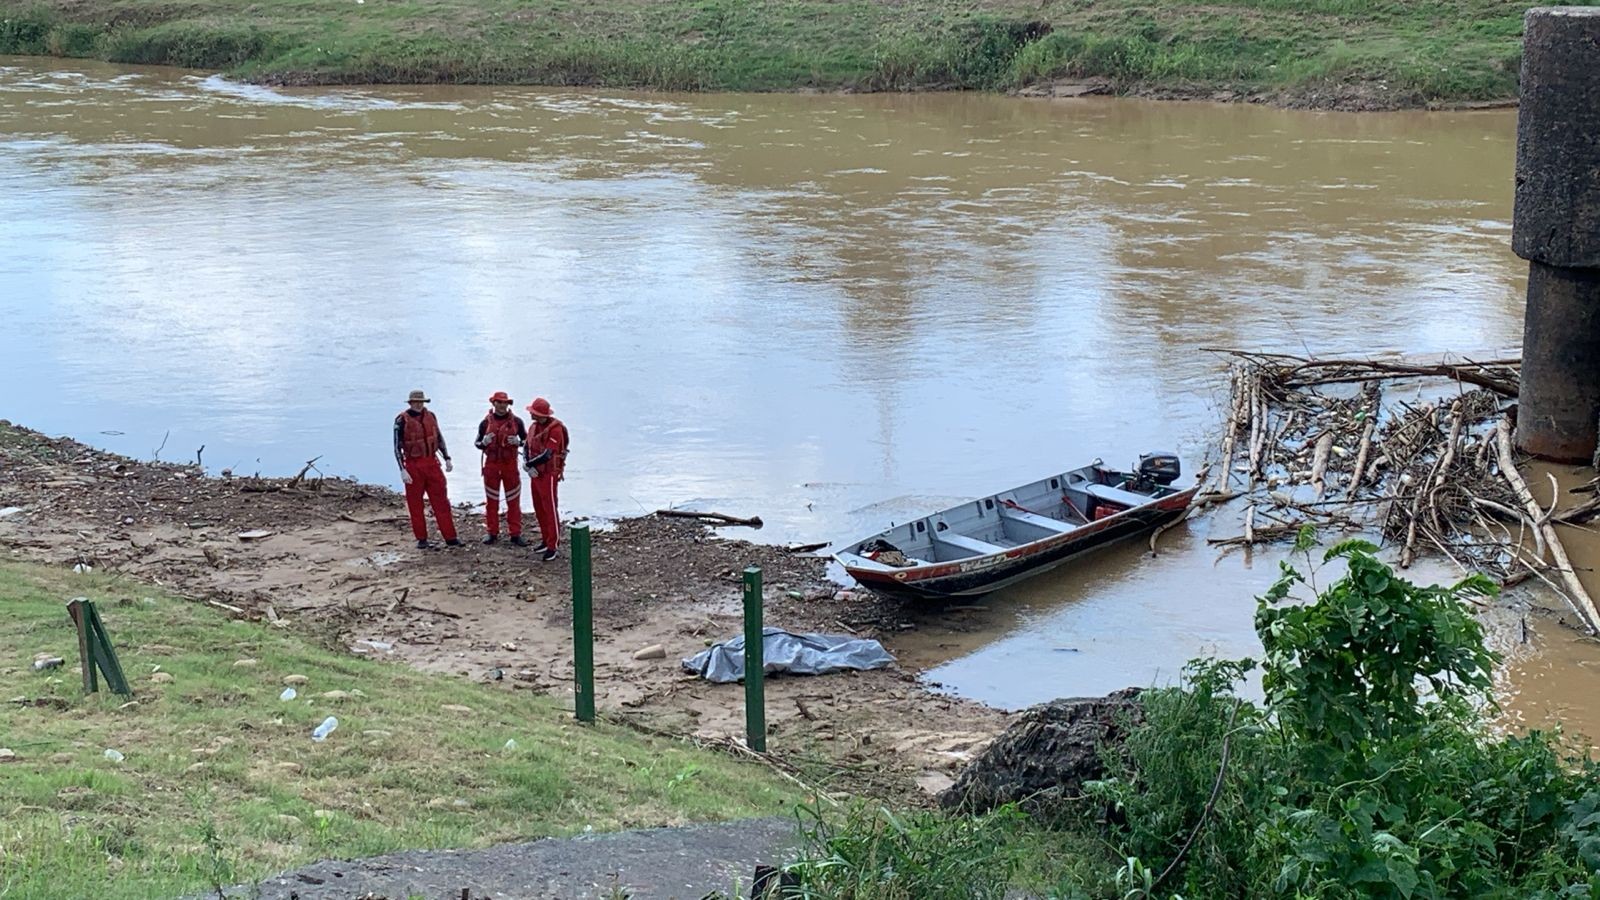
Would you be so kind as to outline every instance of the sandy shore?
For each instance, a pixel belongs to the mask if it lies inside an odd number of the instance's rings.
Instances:
[[[0,544],[12,559],[66,566],[81,564],[154,584],[236,616],[306,631],[355,653],[386,657],[426,670],[571,698],[570,568],[566,557],[545,564],[528,548],[481,544],[482,516],[457,508],[463,548],[416,550],[401,496],[386,488],[342,480],[211,477],[192,466],[141,462],[0,421]],[[743,693],[740,685],[714,685],[682,671],[678,660],[741,632],[741,571],[759,564],[766,578],[766,624],[798,631],[852,632],[881,639],[891,651],[903,623],[895,606],[828,581],[823,560],[764,545],[718,538],[698,524],[639,517],[595,534],[593,562],[598,706],[603,714],[662,731],[714,740],[743,735]],[[768,681],[769,749],[837,789],[913,797],[942,788],[961,765],[1003,728],[1009,716],[992,708],[926,691],[911,672],[901,669]],[[660,644],[666,658],[634,659],[637,650]]]

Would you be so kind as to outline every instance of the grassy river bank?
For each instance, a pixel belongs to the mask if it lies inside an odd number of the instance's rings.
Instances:
[[[0,764],[0,896],[47,898],[175,896],[258,878],[318,858],[363,856],[414,848],[473,847],[570,833],[790,813],[803,798],[765,768],[616,726],[579,727],[554,700],[332,652],[294,631],[239,621],[128,578],[0,561],[0,645],[9,649],[0,668],[0,742],[9,752]],[[98,602],[136,697],[134,703],[106,692],[84,697],[75,673],[76,635],[62,604],[76,594]],[[29,664],[35,651],[67,659],[65,666],[39,673]],[[311,730],[332,714],[338,727],[324,742],[313,742]],[[279,699],[286,679],[299,685],[293,700]]]
[[[294,0],[266,5],[247,0],[0,0],[0,54],[33,54],[220,70],[241,79],[276,84],[424,83],[505,83],[734,91],[815,90],[1044,89],[1054,82],[1092,80],[1096,89],[1156,96],[1259,100],[1296,106],[1377,109],[1515,99],[1524,3],[1465,0],[1397,3],[1386,0],[1225,0],[1221,2],[1030,0],[765,0],[614,0],[599,4],[568,0]]]

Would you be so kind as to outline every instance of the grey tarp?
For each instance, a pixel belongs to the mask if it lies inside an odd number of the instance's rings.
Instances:
[[[894,659],[878,641],[841,635],[811,634],[794,634],[778,628],[764,628],[763,654],[764,672],[771,673],[809,674],[819,675],[842,671],[884,668],[894,664]],[[738,682],[744,677],[744,639],[743,635],[718,643],[682,662],[683,669],[718,683]]]

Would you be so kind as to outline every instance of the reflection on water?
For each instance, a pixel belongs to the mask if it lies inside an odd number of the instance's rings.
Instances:
[[[147,458],[169,432],[162,458],[189,458],[202,443],[210,466],[285,473],[319,453],[325,470],[396,484],[387,431],[409,388],[426,388],[461,458],[490,391],[548,396],[575,436],[563,497],[571,512],[620,515],[685,501],[767,520],[770,539],[821,540],[871,532],[915,512],[1102,458],[1126,462],[1147,449],[1177,449],[1192,471],[1214,420],[1217,360],[1199,348],[1445,351],[1517,344],[1524,268],[1508,251],[1514,113],[1320,115],[1251,107],[1121,101],[1034,102],[980,95],[785,96],[630,95],[517,88],[398,88],[278,92],[182,72],[0,59],[0,303],[5,417]],[[1248,651],[1252,602],[1276,566],[1212,556],[1199,529],[1170,533],[1157,561],[1129,545],[995,601],[1015,635],[938,671],[957,690],[994,697],[985,678],[1008,665],[1028,672],[1029,698],[1151,682],[1201,650]],[[473,465],[457,467],[454,496],[476,499]]]

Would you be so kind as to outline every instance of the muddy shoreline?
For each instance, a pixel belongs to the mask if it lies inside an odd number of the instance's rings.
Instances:
[[[156,585],[232,616],[300,630],[355,654],[393,659],[420,669],[546,693],[571,703],[570,571],[566,557],[542,564],[529,548],[480,544],[483,517],[459,506],[456,518],[465,547],[416,550],[401,496],[387,488],[345,480],[213,477],[190,465],[141,462],[63,438],[52,438],[0,420],[0,543],[14,560],[91,568]],[[714,685],[681,671],[679,660],[740,632],[741,570],[759,564],[766,575],[766,624],[801,631],[848,632],[878,638],[893,652],[895,634],[914,627],[895,605],[828,581],[824,559],[715,535],[701,525],[641,517],[595,533],[593,558],[597,705],[604,715],[652,730],[715,741],[743,736],[742,686]],[[934,694],[905,669],[768,681],[769,749],[797,761],[826,788],[917,799],[938,790],[1008,721],[1009,715],[977,703]],[[666,658],[634,659],[637,650],[661,644]]]

